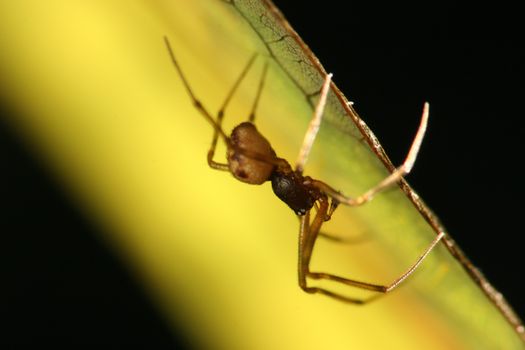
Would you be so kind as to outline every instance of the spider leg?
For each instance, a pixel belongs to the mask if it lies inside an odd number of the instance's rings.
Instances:
[[[316,180],[311,180],[313,185],[318,188],[333,200],[339,203],[351,206],[356,206],[361,205],[371,200],[375,194],[379,193],[398,181],[411,170],[414,164],[423,139],[428,121],[429,109],[429,104],[425,102],[421,119],[420,125],[411,147],[404,163],[377,185],[370,189],[360,196],[355,198],[348,197],[323,182]],[[444,236],[445,232],[440,232],[423,252],[408,269],[391,283],[387,285],[372,284],[348,279],[325,273],[317,273],[307,272],[308,277],[315,279],[325,279],[334,281],[351,286],[383,293],[391,292],[408,277],[412,274]],[[311,231],[316,230],[313,220]]]
[[[360,299],[348,297],[331,291],[321,287],[312,286],[308,286],[307,277],[312,275],[309,268],[313,248],[328,209],[328,203],[326,199],[320,201],[319,209],[314,218],[312,223],[310,223],[310,211],[301,217],[299,239],[298,273],[299,285],[303,291],[312,294],[317,293],[325,295],[344,302],[355,304],[364,304],[377,297],[373,297],[368,299]],[[360,288],[363,282],[356,282]],[[356,286],[354,283],[350,285]],[[351,282],[351,280],[346,280]]]
[[[228,93],[220,109],[217,114],[217,118],[216,122],[219,127],[222,128],[222,124],[226,108],[231,100],[238,87],[247,74],[257,56],[257,52],[251,56],[251,57],[245,66],[232,87]],[[216,127],[213,137],[211,145],[207,155],[207,160],[210,167],[220,170],[229,171],[229,164],[215,162],[213,159],[215,152],[217,144],[219,133]]]
[[[320,200],[319,209],[311,224],[309,212],[301,218],[299,240],[299,264],[298,268],[299,282],[300,287],[307,293],[319,293],[343,301],[356,304],[362,304],[367,303],[378,298],[378,295],[367,299],[357,299],[348,297],[328,290],[324,288],[307,286],[307,278],[328,280],[354,287],[384,294],[392,291],[397,287],[412,274],[444,236],[444,232],[441,232],[406,271],[389,284],[384,285],[365,282],[354,280],[323,272],[311,272],[309,267],[314,245],[318,236],[326,214],[329,208],[326,200]]]
[[[231,141],[222,128],[222,121],[224,116],[224,112],[227,106],[241,82],[243,80],[257,56],[257,54],[252,55],[250,59],[239,76],[227,95],[217,115],[216,119],[209,113],[200,100],[196,97],[177,60],[168,38],[164,35],[164,40],[172,62],[184,85],[192,101],[194,106],[214,128],[214,133],[210,149],[207,156],[207,160],[210,167],[218,170],[229,171],[229,167],[228,164],[218,163],[213,160],[219,135],[229,148]]]
[[[390,292],[396,288],[415,271],[432,250],[444,236],[444,232],[441,232],[407,270],[388,285],[371,284],[369,283],[357,281],[340,277],[332,274],[315,272],[308,272],[308,277],[315,279],[324,279],[342,283],[351,286],[369,290],[384,293]]]
[[[296,162],[295,169],[297,173],[302,173],[312,147],[318,132],[321,122],[331,82],[332,74],[327,74],[324,81],[321,91],[320,96],[307,130],[305,134],[301,148]]]
[[[376,185],[358,197],[348,197],[324,183],[317,180],[313,180],[312,183],[336,201],[343,204],[351,206],[356,206],[361,205],[369,201],[378,193],[386,189],[394,184],[411,171],[415,162],[427,127],[429,114],[429,104],[426,102],[423,109],[420,125],[407,156],[403,164],[397,168],[388,176]]]
[[[364,237],[366,235],[362,235],[359,237],[354,237],[350,238],[348,237],[344,237],[323,231],[320,230],[318,233],[318,236],[333,242],[340,243],[359,243],[365,240]],[[331,218],[339,203],[332,200],[327,210],[324,221],[329,221]],[[317,212],[319,209],[319,204],[317,200],[314,204]],[[297,218],[301,221],[300,217]]]
[[[181,69],[176,59],[168,38],[164,35],[164,40],[170,56],[171,60],[185,87],[192,101],[194,106],[204,117],[213,127],[216,132],[224,139],[225,143],[230,144],[229,138],[224,132],[221,127],[203,105],[199,99],[194,95],[193,91]]]
[[[268,65],[268,61],[266,61],[264,65],[262,74],[261,79],[259,83],[257,93],[254,101],[252,107],[251,111],[249,115],[249,122],[253,123],[255,119],[255,114],[261,95],[265,83],[266,75],[267,77]]]

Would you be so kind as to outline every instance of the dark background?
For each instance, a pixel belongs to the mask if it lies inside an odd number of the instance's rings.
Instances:
[[[478,7],[460,8],[438,1],[410,7],[370,7],[331,0],[325,0],[314,7],[303,7],[303,2],[276,0],[277,4],[297,31],[334,76],[335,81],[376,134],[395,163],[403,160],[417,126],[423,101],[431,102],[430,126],[421,154],[409,181],[441,219],[466,253],[488,278],[507,298],[521,316],[525,318],[525,284],[523,280],[523,199],[525,188],[521,171],[524,132],[522,107],[525,57],[516,9],[497,7]],[[67,197],[50,175],[0,118],[0,212],[0,255],[2,259],[2,272],[0,311],[3,323],[10,325],[0,339],[0,348],[11,348],[3,345],[81,344],[134,345],[151,348],[186,348],[191,346],[183,336],[171,334],[165,322],[127,270],[105,245],[96,239],[100,234]],[[5,108],[0,113],[13,113]]]

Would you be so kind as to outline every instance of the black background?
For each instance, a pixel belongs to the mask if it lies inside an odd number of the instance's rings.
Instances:
[[[522,170],[523,134],[522,109],[525,57],[516,9],[506,9],[502,6],[461,8],[438,1],[415,6],[366,7],[330,0],[306,8],[303,2],[276,0],[276,4],[334,77],[335,81],[378,137],[395,163],[401,162],[413,137],[424,100],[431,103],[430,126],[421,154],[409,181],[441,219],[466,253],[491,281],[507,298],[521,316],[525,316],[523,266],[522,221],[524,188]],[[1,345],[88,344],[136,345],[151,348],[187,348],[190,343],[182,336],[172,334],[139,286],[110,250],[97,240],[97,228],[84,218],[44,168],[2,121],[0,127],[1,196],[0,253],[2,260],[2,272],[0,311],[3,323],[10,325],[0,340]],[[12,113],[5,107],[2,113]]]

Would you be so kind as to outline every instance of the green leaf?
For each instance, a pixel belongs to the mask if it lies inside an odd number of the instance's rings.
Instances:
[[[400,289],[364,306],[349,305],[321,296],[305,295],[297,285],[296,262],[298,222],[291,211],[273,196],[269,185],[245,186],[227,174],[208,169],[205,160],[213,130],[195,110],[171,64],[162,37],[167,35],[196,94],[211,112],[216,111],[250,55],[258,51],[259,57],[225,115],[227,131],[247,117],[265,59],[270,61],[270,71],[257,116],[257,126],[267,136],[280,156],[294,162],[324,75],[321,65],[270,2],[205,0],[185,1],[57,1],[45,4],[30,0],[0,4],[1,92],[23,112],[20,119],[12,120],[95,220],[113,234],[107,238],[129,262],[174,326],[183,327],[200,347],[242,349],[294,348],[309,349],[385,348],[406,349],[494,348],[513,349],[524,345],[515,328],[521,326],[508,306],[466,259],[448,235]],[[389,283],[404,271],[443,228],[407,184],[381,194],[361,208],[338,208],[325,230],[351,239],[350,245],[319,240],[313,259],[314,268],[369,282]],[[337,89],[330,93],[324,121],[305,173],[329,183],[349,195],[358,195],[385,177],[392,166],[377,140]],[[366,297],[371,295],[357,289],[328,285],[350,296]]]

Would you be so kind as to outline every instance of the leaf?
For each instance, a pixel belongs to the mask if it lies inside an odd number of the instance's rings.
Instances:
[[[498,295],[474,268],[464,270],[469,263],[450,238],[431,253],[420,269],[400,289],[367,305],[358,307],[301,292],[296,281],[297,220],[285,205],[275,199],[268,186],[245,186],[226,174],[208,169],[205,160],[213,130],[194,109],[170,62],[161,36],[168,35],[185,72],[197,95],[211,111],[216,111],[248,58],[256,51],[261,54],[226,114],[226,130],[247,117],[265,57],[270,59],[270,70],[256,122],[280,155],[294,161],[325,72],[271,3],[264,1],[106,1],[41,3],[34,1],[1,4],[0,30],[2,90],[24,114],[15,123],[98,223],[113,234],[106,238],[128,259],[173,324],[184,328],[200,347],[233,349],[302,348],[397,348],[401,349],[518,348],[524,344],[504,315],[479,287],[496,299]],[[389,283],[405,269],[435,236],[440,224],[406,183],[402,188],[386,192],[361,208],[339,208],[326,227],[328,231],[356,239],[357,243],[342,245],[320,240],[314,255],[313,267],[370,282]],[[337,89],[330,95],[324,123],[305,172],[350,194],[359,194],[377,182],[393,168],[378,142]],[[349,287],[344,292],[357,297],[369,295]],[[506,307],[504,300],[499,300],[500,309]]]

